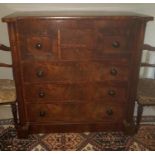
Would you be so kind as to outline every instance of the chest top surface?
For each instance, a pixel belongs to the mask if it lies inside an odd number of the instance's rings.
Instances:
[[[11,22],[23,19],[35,19],[33,18],[42,19],[106,19],[117,20],[121,20],[126,19],[124,20],[135,19],[145,21],[153,20],[153,17],[141,14],[139,14],[131,12],[113,12],[89,11],[53,11],[35,11],[33,12],[16,12],[2,18],[2,21],[5,22]]]

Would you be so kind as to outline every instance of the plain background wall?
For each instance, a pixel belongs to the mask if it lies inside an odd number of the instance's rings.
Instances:
[[[127,4],[121,4],[117,3],[117,4],[100,3],[96,4],[90,3],[84,4],[80,3],[76,4],[59,3],[59,4],[54,3],[46,4],[33,3],[21,4],[13,4],[7,3],[9,4],[0,4],[0,18],[16,11],[66,11],[72,11],[76,10],[83,11],[128,11],[133,12],[140,13],[153,16],[155,17],[155,4],[131,4],[133,3]],[[145,43],[148,43],[154,46],[155,46],[155,22],[153,21],[147,24],[146,32],[145,37]],[[0,43],[7,45],[9,45],[9,42],[6,23],[1,22],[0,25]],[[0,68],[0,78],[12,78],[12,70],[10,69],[5,69],[4,71],[3,67],[1,70]],[[0,55],[0,62],[12,63],[11,62],[11,57],[9,53],[5,53],[1,52]],[[149,108],[144,111],[144,115],[151,115],[155,114],[155,109],[151,108]],[[147,71],[147,77],[153,77],[153,73],[152,70],[148,70],[150,71]],[[155,62],[155,55],[151,55],[150,60],[151,62]]]

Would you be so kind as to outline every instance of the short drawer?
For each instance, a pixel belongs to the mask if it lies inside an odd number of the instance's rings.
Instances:
[[[63,81],[64,82],[69,82],[90,81],[101,81],[114,80],[127,81],[129,77],[129,69],[127,64],[120,60],[121,61],[110,60],[112,61],[107,61],[89,62],[91,61],[85,62],[43,62],[39,63],[35,62],[31,63],[23,63],[22,68],[22,70],[24,82],[36,82],[34,83],[41,82],[46,82],[50,81],[57,82]]]
[[[119,85],[117,84],[96,83],[77,83],[75,84],[36,84],[38,85],[32,84],[28,84],[24,85],[24,98],[26,102],[35,102],[35,101],[40,103],[47,102],[53,102],[57,101],[58,102],[62,102],[67,101],[65,102],[82,101],[88,101],[97,100],[104,104],[106,104],[107,101],[126,101],[127,99],[127,84],[121,83]]]
[[[20,53],[22,60],[49,60],[47,59],[53,60],[57,59],[57,44],[54,36],[40,36],[34,35],[36,36],[25,35],[20,38]]]
[[[125,111],[124,110],[124,106],[119,106],[121,107],[108,105],[105,106],[99,103],[91,103],[77,104],[73,103],[75,104],[67,104],[63,105],[55,104],[33,104],[33,109],[32,107],[28,105],[27,108],[28,120],[31,122],[63,122],[67,123],[80,122],[100,122],[104,121],[109,122],[122,122],[124,118]]]

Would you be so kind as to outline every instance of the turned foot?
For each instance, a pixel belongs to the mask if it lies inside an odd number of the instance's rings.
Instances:
[[[18,126],[17,129],[17,137],[20,139],[27,139],[28,138],[29,130],[29,124],[26,124],[22,126]]]
[[[124,126],[124,134],[126,135],[130,135],[131,136],[135,134],[136,132],[136,124],[135,126],[134,122],[127,122],[126,120],[123,122]]]

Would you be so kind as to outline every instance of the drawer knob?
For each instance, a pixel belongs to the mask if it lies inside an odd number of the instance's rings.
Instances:
[[[112,67],[111,72],[110,70],[111,75],[116,76],[118,72],[117,73],[117,69],[113,68]]]
[[[108,116],[109,116],[113,115],[113,110],[111,108],[107,110],[106,113]]]
[[[43,98],[45,96],[45,92],[41,90],[38,95],[39,95],[40,98]]]
[[[116,94],[117,93],[113,90],[109,90],[108,93],[110,96],[115,96]]]
[[[44,117],[46,114],[46,112],[44,111],[40,111],[39,114],[40,117]]]
[[[112,44],[113,49],[114,48],[116,48],[120,47],[120,43],[118,41],[114,41]]]
[[[37,77],[43,77],[44,73],[44,71],[42,70],[38,70],[36,73]]]
[[[38,48],[38,50],[42,49],[42,44],[41,43],[37,43],[35,46],[37,50]]]

